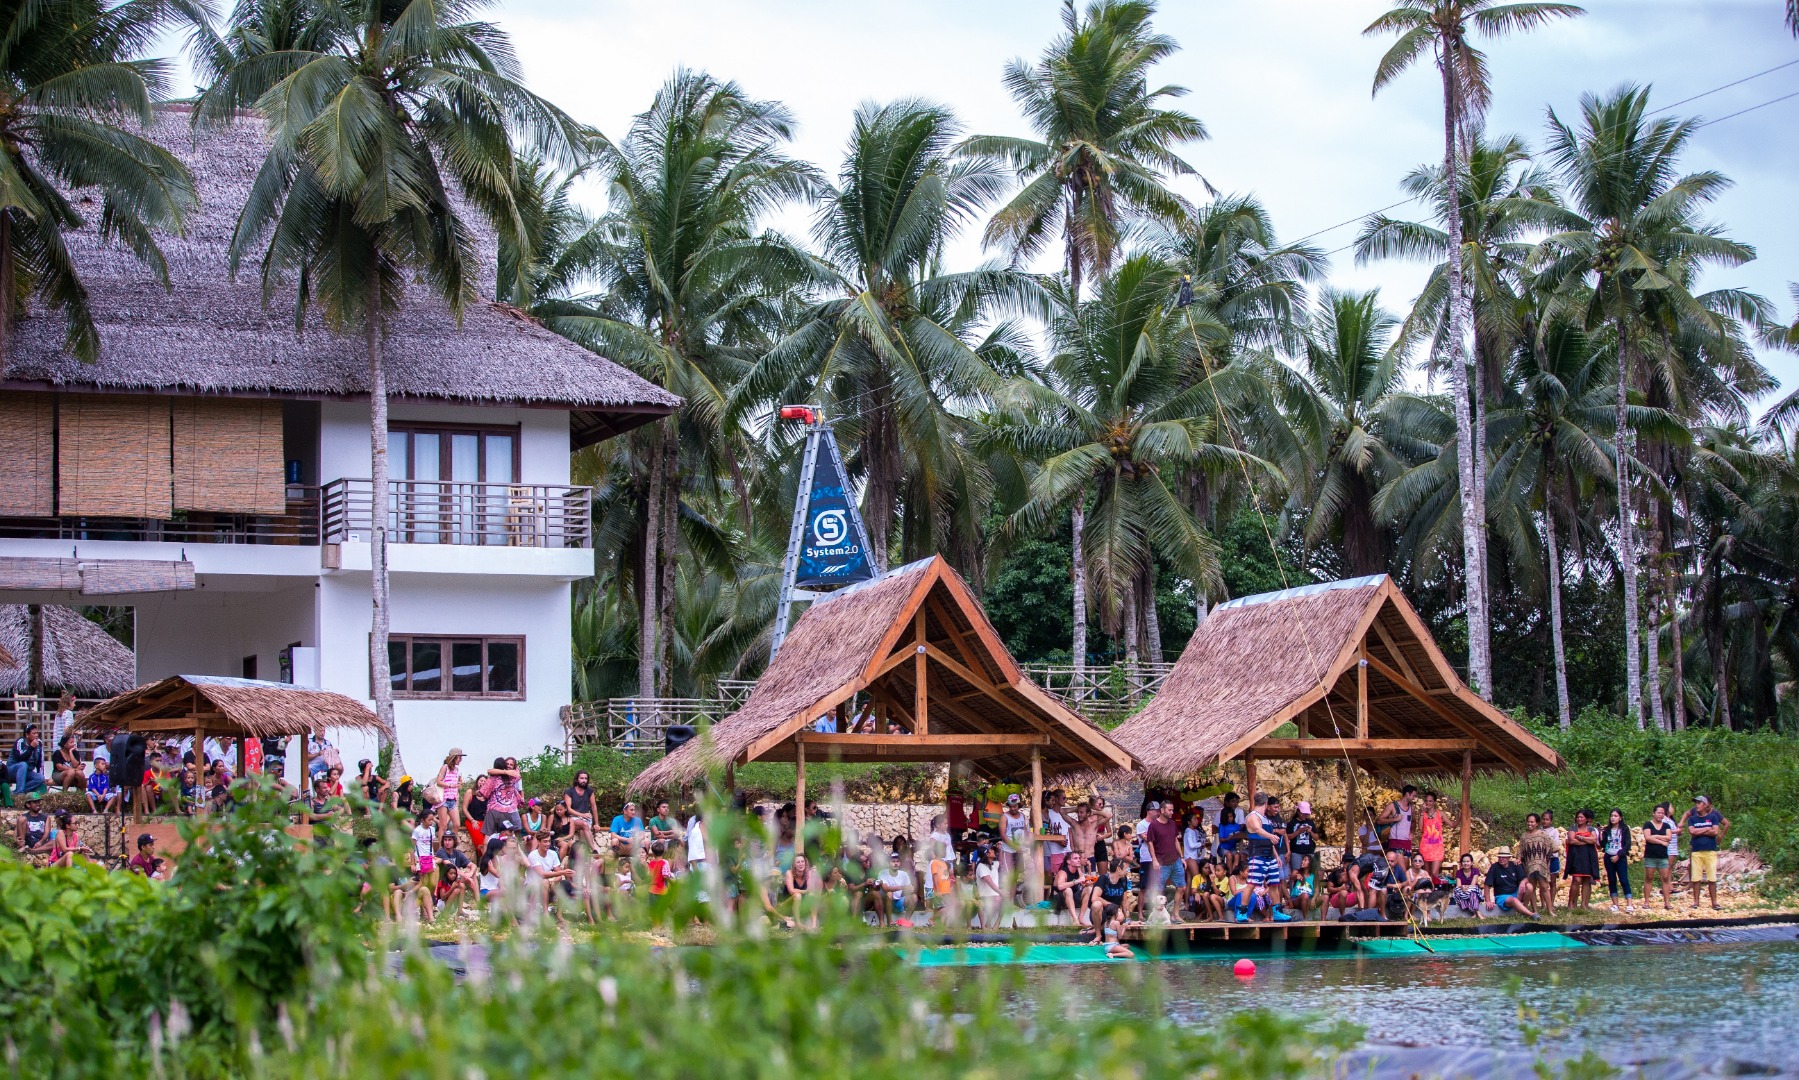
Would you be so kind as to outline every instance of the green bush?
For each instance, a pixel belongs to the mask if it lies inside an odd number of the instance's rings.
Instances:
[[[1198,1028],[1169,1018],[1149,968],[1120,963],[1117,1005],[1061,998],[1021,967],[926,971],[865,929],[836,895],[815,934],[771,933],[757,917],[738,923],[701,899],[691,878],[629,922],[579,934],[515,908],[516,931],[495,937],[466,978],[375,917],[377,902],[355,911],[362,880],[381,890],[379,865],[358,860],[334,831],[311,845],[285,835],[278,801],[264,798],[229,819],[205,823],[204,848],[187,854],[172,881],[155,883],[89,867],[45,872],[0,860],[0,942],[10,970],[0,978],[0,1019],[11,1073],[83,1080],[433,1076],[856,1077],[860,1080],[945,1075],[974,1077],[1231,1076],[1251,1080],[1328,1074],[1330,1051],[1355,1039],[1354,1029],[1242,1010]],[[696,919],[713,921],[710,946],[669,949],[641,930],[689,926]],[[728,864],[754,825],[712,808],[714,848]],[[698,882],[722,897],[723,881]]]
[[[1754,849],[1769,866],[1785,876],[1799,871],[1799,740],[1769,732],[1737,732],[1707,727],[1668,733],[1644,730],[1590,708],[1564,733],[1557,726],[1531,722],[1531,730],[1562,755],[1567,767],[1560,773],[1478,778],[1473,789],[1475,806],[1503,836],[1521,831],[1525,813],[1552,808],[1561,825],[1571,825],[1576,809],[1591,809],[1603,820],[1613,807],[1624,810],[1628,823],[1640,826],[1656,803],[1667,801],[1678,817],[1698,794],[1707,794],[1732,824],[1726,843],[1740,841]]]

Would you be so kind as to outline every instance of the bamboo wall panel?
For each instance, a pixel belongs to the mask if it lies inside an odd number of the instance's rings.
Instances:
[[[59,399],[59,514],[162,519],[171,518],[170,407],[168,398],[149,396],[66,394]]]
[[[40,591],[78,590],[82,585],[78,561],[71,559],[28,557],[0,557],[0,590],[27,590]]]
[[[54,515],[54,419],[55,397],[46,393],[9,393],[0,398],[0,515],[46,517]]]
[[[283,458],[283,420],[280,402],[207,398],[177,398],[172,406],[173,505],[175,509],[252,514],[283,514],[286,509]]]
[[[103,595],[125,593],[139,593],[195,589],[194,563],[186,561],[122,560],[84,561],[80,562],[81,592],[87,595]]]

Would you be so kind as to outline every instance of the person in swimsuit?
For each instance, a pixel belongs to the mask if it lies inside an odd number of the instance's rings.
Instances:
[[[1418,832],[1418,853],[1424,861],[1426,871],[1432,880],[1440,880],[1445,855],[1447,824],[1436,792],[1428,791],[1424,793],[1422,809],[1417,818]]]

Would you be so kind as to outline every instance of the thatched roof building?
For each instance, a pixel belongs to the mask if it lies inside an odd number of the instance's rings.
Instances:
[[[1130,769],[1131,758],[1098,729],[1029,681],[1006,650],[965,582],[938,556],[899,568],[816,601],[800,618],[742,708],[643,773],[632,784],[636,790],[667,789],[694,781],[712,765],[760,760],[966,761],[978,771],[997,778],[1020,776],[1037,765],[1048,772]],[[821,714],[839,712],[860,693],[870,697],[882,734],[819,734],[811,729]]]
[[[70,251],[86,286],[101,340],[101,355],[95,364],[83,364],[63,350],[64,320],[37,308],[16,326],[0,367],[0,389],[65,389],[356,400],[367,396],[367,366],[361,334],[332,334],[314,316],[303,337],[293,329],[293,288],[278,290],[265,305],[258,266],[250,262],[232,281],[227,253],[238,215],[268,147],[261,121],[245,117],[222,130],[195,131],[183,107],[160,108],[150,136],[181,158],[194,174],[200,203],[182,236],[159,236],[173,288],[166,287],[122,245],[103,243],[92,226],[69,236]],[[388,390],[392,399],[571,408],[571,442],[585,446],[671,412],[680,399],[542,327],[519,310],[492,301],[495,254],[488,236],[479,288],[484,298],[467,306],[460,327],[444,306],[416,287],[387,323],[386,361]],[[87,196],[76,198],[77,208],[96,224],[100,206]]]
[[[147,733],[166,732],[185,736],[202,730],[206,737],[235,738],[293,737],[330,728],[346,728],[380,735],[384,728],[375,714],[360,702],[339,693],[270,682],[214,676],[176,675],[103,701],[78,713],[74,731],[94,733],[122,730]]]
[[[85,697],[110,695],[126,691],[136,684],[134,653],[98,625],[68,607],[40,604],[43,686],[50,691],[68,690]],[[30,605],[0,605],[0,694],[29,693],[33,634]]]
[[[1378,575],[1247,597],[1218,606],[1199,629],[1152,701],[1112,733],[1147,773],[1182,778],[1235,758],[1353,760],[1366,769],[1389,775],[1495,770],[1526,771],[1560,768],[1559,756],[1505,714],[1470,691],[1435,644],[1419,616],[1389,577]],[[1271,740],[1270,734],[1290,721],[1298,727],[1299,739]]]

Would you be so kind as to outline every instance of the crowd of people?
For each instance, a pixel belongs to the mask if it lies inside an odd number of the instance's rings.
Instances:
[[[1071,805],[1062,791],[1047,791],[1038,824],[1018,789],[952,790],[922,849],[910,835],[857,836],[811,803],[762,808],[750,849],[735,841],[713,886],[733,908],[747,904],[784,926],[814,926],[825,897],[840,893],[855,912],[880,925],[931,924],[997,931],[1021,909],[1045,907],[1102,941],[1116,941],[1126,923],[1405,919],[1425,923],[1452,917],[1541,916],[1590,908],[1602,880],[1613,911],[1629,911],[1658,892],[1664,909],[1672,909],[1680,838],[1688,838],[1692,903],[1704,892],[1717,909],[1717,853],[1729,823],[1703,795],[1678,819],[1664,802],[1634,831],[1622,811],[1577,810],[1568,829],[1547,810],[1527,816],[1523,835],[1485,860],[1468,851],[1448,861],[1448,839],[1458,825],[1437,793],[1405,785],[1397,797],[1363,813],[1352,845],[1328,849],[1309,802],[1258,791],[1247,806],[1232,790],[1213,796],[1151,789],[1135,816],[1124,819],[1097,793]],[[365,758],[349,781],[335,748],[314,736],[300,787],[282,780],[279,747],[264,760],[301,826],[348,828],[352,807],[401,815],[411,832],[407,864],[386,898],[390,915],[460,911],[523,883],[549,908],[577,904],[595,918],[613,917],[638,897],[661,897],[708,866],[707,822],[700,808],[629,802],[607,819],[585,771],[564,791],[528,795],[515,757],[472,770],[454,748],[426,781],[407,776],[392,784]],[[46,814],[41,801],[52,785],[81,793],[91,812],[126,811],[103,745],[82,762],[65,731],[42,773],[38,732],[28,727],[9,753],[7,781],[26,801],[15,839],[18,850],[46,865],[94,855],[66,809]],[[139,811],[190,814],[226,810],[234,798],[235,749],[206,741],[197,758],[192,738],[151,746],[145,757],[146,780],[130,796]],[[128,866],[153,875],[168,872],[144,835]],[[1641,865],[1645,896],[1637,897],[1632,866]]]

